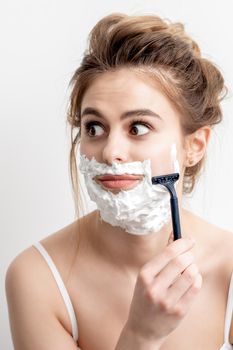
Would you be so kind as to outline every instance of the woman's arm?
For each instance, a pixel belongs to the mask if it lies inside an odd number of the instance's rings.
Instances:
[[[72,337],[62,325],[56,316],[54,305],[51,300],[51,296],[46,287],[46,279],[44,274],[33,253],[31,248],[29,248],[14,259],[7,270],[5,283],[9,317],[12,338],[15,350],[77,350],[77,346]]]

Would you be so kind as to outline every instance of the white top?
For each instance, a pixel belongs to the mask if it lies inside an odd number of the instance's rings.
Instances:
[[[233,349],[233,345],[229,342],[230,329],[233,311],[233,274],[232,272],[230,283],[228,294],[227,306],[226,311],[225,318],[224,337],[224,343],[220,349],[221,350],[231,350]]]
[[[60,274],[55,265],[53,261],[43,246],[40,242],[36,242],[33,246],[38,249],[38,250],[42,255],[45,259],[52,273],[57,284],[61,294],[64,300],[70,318],[72,329],[73,339],[77,344],[78,336],[78,325],[73,306],[66,288],[64,284]],[[230,328],[233,311],[233,272],[232,274],[228,294],[227,306],[226,311],[225,317],[224,338],[224,343],[219,350],[233,350],[233,345],[230,344],[229,339]],[[77,350],[78,349],[82,350],[78,346]]]
[[[77,343],[78,337],[78,327],[74,309],[70,298],[66,288],[60,274],[55,265],[52,259],[44,247],[39,241],[32,245],[35,246],[45,259],[48,265],[51,270],[58,287],[62,296],[68,312],[70,318],[72,329],[72,333],[74,341]],[[77,350],[78,349],[82,350],[78,346]]]

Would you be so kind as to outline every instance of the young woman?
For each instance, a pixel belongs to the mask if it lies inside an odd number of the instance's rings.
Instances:
[[[6,289],[13,342],[16,350],[32,350],[75,349],[79,347],[83,350],[157,350],[200,350],[232,350],[233,336],[232,310],[233,306],[232,257],[233,238],[232,233],[223,231],[182,208],[182,195],[192,191],[197,176],[202,168],[204,157],[213,126],[222,120],[220,102],[225,92],[223,77],[213,63],[202,57],[198,46],[185,32],[182,24],[165,21],[155,16],[129,16],[122,14],[112,14],[99,21],[90,33],[89,45],[82,62],[72,78],[72,89],[68,119],[71,126],[72,143],[70,158],[73,187],[78,199],[77,184],[76,151],[79,144],[78,166],[83,174],[90,197],[97,203],[97,209],[35,244],[19,254],[9,266],[6,277]],[[173,236],[168,192],[162,187],[151,183],[151,177],[170,173],[179,171],[180,177],[176,187],[179,204],[182,238],[174,241]]]

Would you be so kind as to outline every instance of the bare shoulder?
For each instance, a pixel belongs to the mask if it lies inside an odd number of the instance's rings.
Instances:
[[[31,246],[19,253],[11,262],[8,267],[5,277],[5,286],[8,308],[9,319],[10,323],[13,342],[16,349],[31,349],[30,344],[34,344],[34,348],[47,349],[60,348],[63,343],[63,348],[78,349],[73,339],[70,325],[65,306],[47,264],[44,259],[34,246]],[[70,236],[75,226],[73,223],[68,226],[50,235],[40,242],[45,242],[46,249],[50,250],[50,253],[55,260],[58,252],[65,251],[71,241]],[[61,271],[64,276],[66,272],[65,265],[60,262]],[[67,320],[67,324],[63,323],[64,319]]]
[[[43,292],[43,298],[47,298],[48,303],[52,309],[53,302],[51,297],[49,301],[50,293],[46,293],[47,288],[47,284],[49,281],[47,274],[47,270],[43,261],[34,247],[29,247],[17,255],[10,264],[7,269],[5,283],[8,297],[13,297],[14,289],[17,285],[18,293],[18,297],[23,299],[24,292],[31,291],[31,297],[36,296],[41,298]],[[41,285],[41,281],[43,281],[43,284],[46,288]]]
[[[219,281],[219,286],[226,286],[225,300],[227,301],[229,289],[231,278],[233,271],[233,257],[232,253],[233,249],[233,233],[227,230],[225,230],[214,225],[208,223],[202,220],[202,224],[208,231],[208,238],[210,242],[210,251],[212,256],[215,256],[215,259],[211,259],[216,263],[213,265],[215,270],[218,271],[220,276]],[[233,343],[233,319],[232,317],[230,327],[229,336],[229,340],[232,345]],[[231,299],[233,296],[230,296]]]
[[[25,279],[28,275],[28,278],[35,276],[35,270],[39,274],[43,274],[47,272],[46,264],[36,249],[33,245],[28,247],[19,253],[11,262],[7,269],[6,278],[12,275],[17,276],[17,272],[19,273],[25,271]],[[40,242],[54,259],[56,259],[56,256],[63,252],[65,252],[69,245],[73,247],[73,240],[75,240],[75,233],[76,221],[67,226],[49,235],[41,240]]]
[[[185,229],[189,235],[193,235],[196,240],[196,247],[195,247],[201,274],[203,275],[206,282],[208,284],[210,280],[215,280],[218,287],[222,291],[224,307],[225,309],[226,305],[231,278],[233,271],[233,257],[232,253],[233,249],[233,232],[228,231],[208,222],[202,218],[188,211],[184,211],[184,225]],[[233,318],[232,320],[230,330],[230,340],[233,344]],[[190,226],[192,230],[190,233]]]
[[[90,220],[90,214],[82,218],[71,223],[57,231],[40,240],[40,242],[49,254],[57,267],[65,282],[66,279],[67,268],[77,252],[77,248],[82,235],[85,235],[84,229],[87,224]],[[39,253],[36,248],[32,245],[21,252],[13,259],[7,269],[6,278],[12,275],[17,275],[16,272],[25,271],[25,279],[28,275],[28,278],[35,276],[35,271],[39,274],[43,275],[49,272],[46,263]]]
[[[200,257],[206,266],[209,264],[209,269],[214,269],[218,266],[222,272],[224,278],[228,279],[233,270],[233,258],[232,254],[233,248],[233,232],[226,230],[215,225],[192,213],[188,211],[185,211],[184,220],[184,226],[189,235],[193,235],[197,242],[197,248],[200,253]],[[193,229],[190,233],[190,226]]]

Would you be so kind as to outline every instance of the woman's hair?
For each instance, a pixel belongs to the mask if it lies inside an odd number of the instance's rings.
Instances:
[[[183,24],[170,22],[153,15],[131,16],[119,13],[114,13],[103,18],[94,26],[89,35],[88,45],[81,63],[79,67],[75,72],[71,80],[72,89],[69,104],[67,120],[71,127],[70,171],[75,202],[77,207],[79,192],[76,159],[76,149],[80,136],[80,115],[82,99],[86,91],[93,81],[103,73],[125,67],[139,71],[151,77],[162,89],[176,108],[181,112],[181,123],[184,134],[190,134],[204,126],[212,126],[222,121],[222,115],[220,103],[226,93],[223,77],[218,68],[210,61],[202,57],[198,45],[185,32]],[[198,164],[185,168],[183,193],[189,193],[193,190],[196,179],[203,165],[203,158]],[[74,138],[73,130],[78,130]]]

